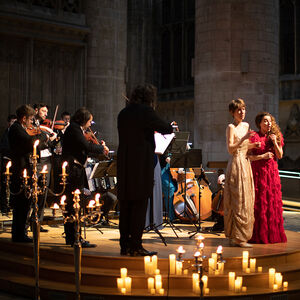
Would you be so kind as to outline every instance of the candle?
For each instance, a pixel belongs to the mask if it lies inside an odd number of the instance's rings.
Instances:
[[[246,292],[247,291],[247,287],[246,286],[242,286],[242,292]]]
[[[127,276],[127,268],[122,268],[120,269],[121,277],[122,278],[126,278]]]
[[[150,256],[145,256],[144,259],[144,264],[145,274],[149,274],[149,270]]]
[[[219,273],[219,274],[223,274],[224,272],[224,262],[218,262],[217,265]]]
[[[27,178],[27,170],[25,168],[23,172],[23,177],[26,178]]]
[[[235,282],[235,272],[230,272],[229,271],[228,276],[229,290],[233,291],[234,290]]]
[[[91,208],[90,209],[95,207],[95,200],[90,200],[88,205],[87,208]]]
[[[253,274],[255,272],[256,268],[256,258],[252,258],[254,259],[250,259],[250,270]]]
[[[244,273],[247,267],[248,269],[248,265],[249,253],[248,251],[243,251],[242,256],[243,254],[242,259],[242,266]]]
[[[126,294],[126,288],[121,288],[121,292],[122,294]]]
[[[39,146],[39,140],[37,140],[34,142],[33,151],[33,156],[36,157],[37,155],[37,150],[36,152],[37,148],[38,144]]]
[[[262,273],[262,266],[258,266],[257,269],[258,273]]]
[[[196,293],[197,291],[197,282],[199,286],[199,274],[197,273],[193,273],[192,276],[193,292]]]
[[[241,291],[242,283],[242,277],[237,277],[237,279],[235,281],[235,286],[234,288],[235,292],[239,292]]]
[[[65,205],[66,195],[64,195],[61,197],[60,204],[60,205],[64,206]]]
[[[158,292],[162,287],[162,282],[160,281],[156,281],[155,283],[155,287]]]
[[[205,288],[204,291],[204,295],[209,295],[209,288]]]
[[[155,289],[153,287],[150,291],[150,292],[153,296],[155,293]]]
[[[8,162],[6,165],[6,170],[5,174],[9,174],[10,172],[9,171],[11,170],[9,170],[12,165],[12,163],[13,162],[9,161]]]
[[[59,209],[59,207],[57,203],[54,203],[52,207],[52,209]]]
[[[153,271],[157,269],[157,265],[158,259],[157,255],[153,255],[151,260],[152,262]]]
[[[42,174],[47,174],[48,173],[47,169],[47,165],[44,165],[41,172],[39,173]]]
[[[248,273],[252,272],[251,271],[251,269],[250,268],[246,268],[245,272]]]
[[[270,268],[269,271],[269,288],[273,288],[275,277],[275,270],[274,268]]]
[[[123,289],[125,285],[124,283],[124,279],[122,278],[117,278],[117,286],[119,291],[121,291],[122,287]]]
[[[289,282],[285,281],[283,283],[283,288],[285,291],[288,287],[288,283]]]
[[[160,270],[158,269],[156,269],[154,273],[155,275],[159,275],[160,274]]]
[[[214,268],[215,262],[214,258],[210,258],[208,259],[209,265],[209,273],[211,276],[214,272]]]
[[[249,251],[243,251],[242,254],[243,255],[243,259],[247,259],[248,261],[249,255]]]
[[[219,275],[220,274],[219,270],[215,270],[215,275]]]
[[[164,295],[164,289],[162,288],[159,289],[159,294],[162,295]]]
[[[176,263],[176,258],[175,254],[170,254],[169,257],[169,263],[170,271],[170,275],[174,275],[176,272],[176,268],[175,261]]]
[[[184,275],[188,275],[188,269],[184,269],[183,273]]]
[[[62,175],[65,176],[66,174],[66,167],[68,163],[66,160],[62,165]]]
[[[282,288],[282,277],[281,273],[275,273],[275,282],[280,290],[281,286]]]
[[[204,289],[207,288],[208,282],[208,276],[204,275],[202,277],[203,287]]]
[[[278,285],[277,284],[273,284],[273,291],[277,291],[278,289]]]
[[[222,252],[222,246],[220,246],[222,245],[218,246],[217,250],[217,254],[221,254]]]
[[[154,278],[153,277],[149,277],[148,280],[148,289],[151,293],[151,289],[154,289]]]
[[[214,271],[216,269],[217,265],[218,258],[218,254],[216,253],[212,253],[211,258],[215,259],[214,260]]]
[[[125,280],[125,286],[127,292],[128,290],[129,294],[131,292],[131,288],[132,278],[130,277],[126,277]]]
[[[182,275],[182,262],[176,261],[176,275]]]
[[[101,206],[100,205],[100,204],[99,200],[101,195],[99,194],[101,193],[97,193],[95,196],[95,202],[97,207]]]

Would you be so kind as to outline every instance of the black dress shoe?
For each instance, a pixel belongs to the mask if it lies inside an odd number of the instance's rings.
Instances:
[[[133,257],[140,256],[152,256],[157,254],[157,252],[155,251],[149,251],[145,249],[142,246],[141,248],[135,249],[131,249],[130,252],[130,256],[135,256]]]
[[[95,244],[90,243],[89,241],[83,240],[81,243],[82,248],[94,248],[98,246]]]
[[[32,243],[33,241],[33,239],[32,239],[25,235],[26,236],[20,237],[18,237],[14,238],[13,236],[12,240],[13,242],[24,243]]]
[[[40,227],[40,232],[48,232],[50,230],[43,228],[41,225]]]

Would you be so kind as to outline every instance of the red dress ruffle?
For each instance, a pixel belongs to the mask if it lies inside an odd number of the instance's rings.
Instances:
[[[257,133],[251,138],[251,142],[261,142],[261,148],[252,150],[252,154],[257,155],[263,154],[267,152],[271,152],[275,154],[273,159],[264,159],[251,162],[252,169],[255,188],[255,197],[254,214],[255,220],[252,238],[251,238],[249,242],[254,243],[261,243],[265,244],[270,243],[281,243],[288,242],[284,231],[283,222],[282,196],[281,189],[281,185],[276,157],[272,141],[266,136],[259,132]],[[282,138],[282,147],[283,145],[283,136]]]

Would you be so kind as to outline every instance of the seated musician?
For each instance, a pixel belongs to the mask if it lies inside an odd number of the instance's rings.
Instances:
[[[109,151],[108,147],[103,143],[100,145],[89,143],[84,136],[84,131],[90,127],[93,119],[92,115],[86,108],[82,107],[76,111],[71,120],[70,124],[67,128],[64,134],[64,138],[62,150],[62,160],[68,162],[68,182],[65,193],[67,197],[66,204],[66,215],[70,215],[74,213],[73,204],[73,192],[77,189],[83,190],[87,181],[84,167],[89,153],[108,155]],[[66,237],[66,244],[73,246],[75,239],[75,230],[74,223],[67,223],[64,225]],[[81,239],[81,243],[83,248],[92,247],[97,246]]]

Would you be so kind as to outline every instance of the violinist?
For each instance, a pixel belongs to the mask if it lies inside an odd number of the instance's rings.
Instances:
[[[41,128],[48,130],[49,134],[48,147],[40,151],[40,155],[39,162],[37,168],[38,173],[41,171],[44,165],[47,165],[48,172],[46,178],[47,181],[46,184],[49,188],[51,170],[52,164],[51,165],[52,150],[51,150],[55,142],[57,135],[56,133],[49,129],[49,130],[44,127]],[[45,119],[47,118],[49,106],[44,103],[34,104],[35,114],[35,126],[40,127]],[[38,200],[38,216],[41,223],[43,220],[44,214],[44,210],[47,197],[47,189],[44,195],[39,195]],[[40,232],[47,232],[49,231],[41,226],[40,228]]]
[[[17,120],[10,128],[8,136],[10,147],[10,153],[12,161],[11,174],[12,172],[11,183],[11,191],[16,194],[20,189],[22,185],[22,173],[25,168],[30,172],[30,162],[29,160],[30,154],[33,150],[33,145],[35,140],[39,138],[40,142],[38,147],[40,150],[48,139],[46,135],[42,133],[31,137],[27,132],[26,129],[32,126],[32,124],[35,112],[33,108],[27,105],[22,105],[16,110]],[[32,242],[32,239],[27,236],[25,228],[27,214],[28,214],[30,206],[30,200],[25,197],[24,191],[17,195],[11,195],[11,202],[13,209],[12,236],[12,241],[25,243]]]
[[[89,143],[84,136],[84,131],[91,126],[93,118],[92,114],[84,107],[82,107],[75,112],[71,119],[70,126],[66,129],[63,140],[62,151],[62,155],[63,161],[68,161],[68,183],[66,187],[67,204],[66,207],[67,215],[74,213],[73,204],[73,192],[77,189],[83,190],[87,181],[85,170],[86,161],[89,153],[108,155],[109,151],[108,146]],[[75,239],[75,232],[74,223],[67,222],[64,225],[66,237],[66,244],[73,246]],[[93,247],[97,246],[95,245],[81,239],[81,244],[83,248]]]

